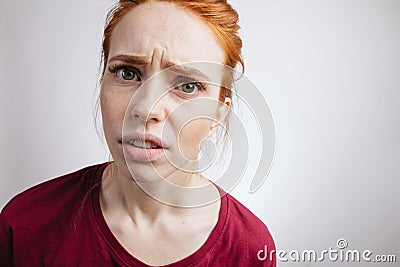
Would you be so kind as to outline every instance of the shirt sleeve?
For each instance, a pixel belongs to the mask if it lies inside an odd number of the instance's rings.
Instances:
[[[12,253],[12,229],[10,225],[7,222],[3,210],[0,214],[0,266],[5,267],[11,267],[13,266]]]

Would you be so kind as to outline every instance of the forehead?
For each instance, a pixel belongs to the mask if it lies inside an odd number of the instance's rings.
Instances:
[[[138,6],[126,14],[113,31],[110,44],[109,59],[118,55],[130,54],[144,56],[151,60],[156,50],[163,50],[162,60],[177,64],[196,61],[203,61],[219,63],[224,63],[224,52],[210,27],[198,17],[190,12],[171,3],[161,2],[149,2]]]

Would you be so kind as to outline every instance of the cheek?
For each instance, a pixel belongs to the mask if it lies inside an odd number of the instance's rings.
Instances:
[[[211,121],[207,119],[198,119],[190,122],[186,124],[180,131],[178,136],[180,152],[182,153],[184,157],[189,159],[193,159],[197,158],[201,142],[204,139],[208,136],[211,124]]]
[[[129,97],[112,90],[108,88],[102,88],[100,95],[100,100],[102,116],[104,131],[106,135],[110,135],[112,130],[117,131],[119,135],[122,130],[122,126],[125,112],[129,103]]]

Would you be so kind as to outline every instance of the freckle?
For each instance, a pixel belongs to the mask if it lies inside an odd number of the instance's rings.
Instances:
[[[185,221],[182,221],[182,224],[185,224]]]

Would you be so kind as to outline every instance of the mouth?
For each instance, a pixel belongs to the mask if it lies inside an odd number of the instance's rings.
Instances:
[[[134,146],[138,148],[145,149],[155,149],[164,148],[160,146],[151,142],[147,141],[144,142],[139,140],[131,140],[127,142],[126,143],[132,146]]]
[[[123,136],[118,142],[123,146],[126,157],[127,156],[133,160],[142,161],[147,161],[154,160],[161,156],[165,151],[168,147],[161,141],[161,139],[154,135],[150,134],[143,134],[134,133],[127,135]]]
[[[162,148],[163,149],[167,149],[167,147],[163,143],[160,138],[154,135],[150,134],[145,134],[131,133],[133,134],[126,135],[122,137],[123,138],[118,141],[121,143],[126,144],[137,147],[137,148],[148,149],[158,149]]]

